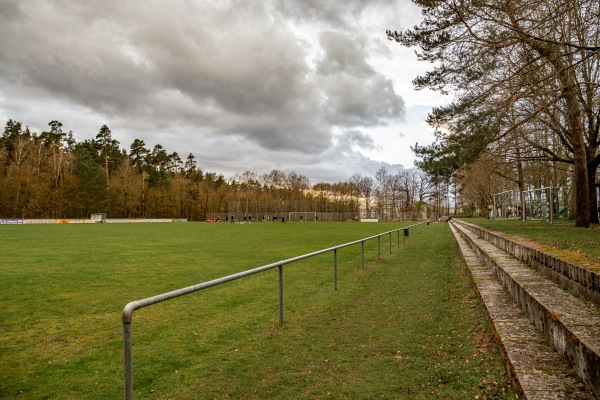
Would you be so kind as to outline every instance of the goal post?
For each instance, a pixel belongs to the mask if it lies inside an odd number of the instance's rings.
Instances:
[[[289,212],[288,220],[291,222],[315,222],[316,220],[317,213],[315,212]]]

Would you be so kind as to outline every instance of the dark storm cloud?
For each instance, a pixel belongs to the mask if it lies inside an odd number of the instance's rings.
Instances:
[[[328,25],[337,27],[344,30],[351,27],[358,17],[368,8],[373,8],[380,11],[385,9],[389,13],[389,8],[394,8],[396,4],[383,0],[348,0],[342,1],[302,0],[277,0],[275,3],[280,11],[288,16],[299,20],[313,23],[317,22]]]
[[[378,148],[378,147],[370,136],[358,130],[350,130],[345,132],[338,138],[342,142],[346,142],[351,145],[364,149],[374,149]]]
[[[395,93],[392,82],[374,70],[372,66],[366,63],[367,52],[363,43],[339,32],[326,31],[321,34],[320,41],[325,54],[318,65],[316,78],[328,99],[327,104],[330,112],[329,119],[332,124],[343,126],[372,126],[384,124],[391,119],[401,119],[404,115],[404,104],[402,98]]]
[[[18,0],[5,0],[0,3],[0,20],[4,23],[17,18],[21,18],[21,11],[18,4]]]
[[[39,0],[0,0],[0,109],[3,118],[33,118],[22,122],[42,126],[48,121],[76,113],[89,115],[89,121],[103,121],[124,131],[124,148],[139,132],[148,143],[158,143],[169,132],[177,143],[162,143],[166,148],[202,149],[202,143],[224,143],[261,149],[324,156],[337,145],[340,132],[359,132],[362,128],[382,126],[404,118],[404,103],[389,78],[378,72],[368,59],[373,52],[382,52],[383,33],[387,26],[374,22],[381,41],[374,44],[369,38],[372,32],[355,30],[357,23],[382,14],[393,17],[400,7],[382,2],[362,1],[335,2],[278,0],[266,1],[176,1],[167,3],[155,0],[85,2],[72,0],[43,1]],[[367,134],[353,135],[353,149],[373,148],[373,142]],[[383,7],[380,13],[373,13],[374,7]],[[312,39],[301,32],[310,32]]]

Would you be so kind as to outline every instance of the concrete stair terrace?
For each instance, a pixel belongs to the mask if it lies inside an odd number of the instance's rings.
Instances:
[[[515,386],[525,399],[600,399],[600,278],[597,273],[553,257],[515,241],[463,221],[452,220],[450,226],[472,275],[472,279],[483,302],[490,322]]]

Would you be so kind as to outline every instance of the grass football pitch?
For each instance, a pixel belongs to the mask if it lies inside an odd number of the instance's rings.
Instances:
[[[392,253],[386,238],[381,238],[381,261],[377,261],[377,239],[365,243],[365,271],[361,271],[361,245],[338,250],[338,291],[333,291],[333,254],[329,253],[285,266],[285,323],[279,326],[277,269],[136,311],[133,317],[133,377],[135,398],[145,399],[386,398],[503,398],[514,397],[507,383],[505,369],[460,256],[446,224],[436,224],[405,242],[392,236]],[[123,360],[121,310],[129,302],[395,229],[403,225],[376,223],[260,223],[246,224],[204,223],[42,225],[0,226],[0,239],[4,246],[0,256],[0,399],[117,399],[123,397]]]

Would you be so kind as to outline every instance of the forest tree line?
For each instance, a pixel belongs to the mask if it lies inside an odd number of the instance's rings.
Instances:
[[[416,169],[408,169],[393,173],[384,168],[379,170],[374,178],[355,174],[346,181],[335,183],[320,182],[313,185],[307,177],[293,172],[286,173],[276,169],[261,175],[251,171],[244,172],[227,179],[221,174],[202,170],[191,152],[185,159],[159,144],[149,149],[142,139],[135,139],[128,150],[122,148],[107,126],[103,125],[95,137],[79,142],[75,140],[71,131],[65,131],[61,122],[54,120],[48,124],[48,129],[40,133],[32,132],[19,121],[7,120],[0,142],[0,218],[89,218],[92,213],[106,213],[108,218],[184,218],[195,221],[217,216],[246,215],[258,218],[266,214],[283,215],[293,211],[326,213],[352,217],[363,209],[367,216],[390,220],[397,220],[414,216],[431,197],[435,190],[425,174]]]

